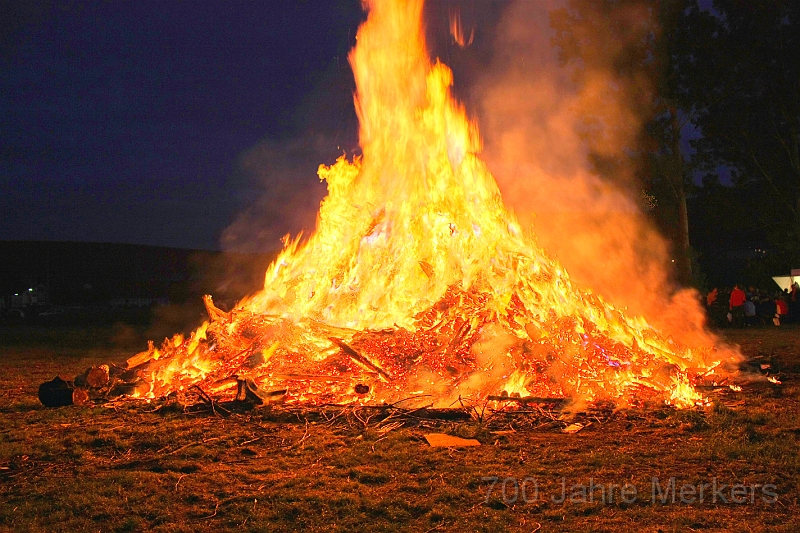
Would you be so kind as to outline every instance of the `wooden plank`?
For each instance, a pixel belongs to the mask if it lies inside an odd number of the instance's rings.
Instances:
[[[475,439],[466,439],[445,434],[431,433],[433,434],[426,434],[425,439],[431,447],[471,447],[480,446],[480,442]]]

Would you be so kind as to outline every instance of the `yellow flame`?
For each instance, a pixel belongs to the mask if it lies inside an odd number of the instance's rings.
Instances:
[[[627,316],[588,290],[574,287],[566,271],[537,246],[534,236],[522,230],[515,216],[506,209],[495,180],[480,157],[481,141],[478,129],[450,94],[453,77],[449,67],[428,59],[421,22],[422,0],[368,1],[369,16],[358,32],[357,45],[350,56],[357,88],[356,104],[363,156],[319,166],[319,177],[327,183],[328,194],[321,204],[316,231],[305,241],[286,238],[284,250],[266,272],[264,289],[225,314],[206,299],[213,320],[201,326],[189,340],[162,347],[172,360],[155,368],[150,377],[162,393],[203,380],[216,382],[245,371],[269,384],[295,389],[294,398],[313,401],[379,398],[389,401],[407,397],[410,391],[423,390],[442,405],[458,397],[497,394],[497,384],[520,394],[568,395],[586,400],[610,399],[625,404],[643,388],[672,405],[685,408],[702,401],[686,373],[710,369],[713,346],[681,347],[637,317]],[[354,395],[354,385],[369,385],[370,393]]]
[[[695,390],[685,375],[679,374],[673,378],[673,386],[668,403],[679,408],[689,408],[703,403],[707,400]]]
[[[460,12],[457,10],[452,10],[450,13],[450,32],[455,41],[460,47],[464,48],[472,44],[475,34],[475,29],[471,28],[468,37],[465,33],[461,18]]]

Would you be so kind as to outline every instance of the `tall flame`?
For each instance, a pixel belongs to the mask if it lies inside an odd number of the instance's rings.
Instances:
[[[448,66],[428,59],[421,22],[423,0],[372,0],[350,59],[355,75],[362,156],[319,168],[319,177],[327,182],[328,194],[321,204],[315,233],[304,243],[292,239],[266,273],[264,290],[224,314],[207,301],[213,319],[188,339],[164,344],[158,356],[142,356],[151,394],[160,394],[199,382],[220,391],[230,386],[231,375],[251,377],[263,387],[288,387],[293,398],[310,401],[391,401],[419,392],[443,406],[457,398],[482,397],[500,392],[570,397],[627,404],[637,399],[654,399],[685,407],[701,399],[690,383],[700,374],[709,372],[730,355],[711,346],[681,346],[649,326],[642,317],[629,317],[588,290],[574,287],[564,269],[545,254],[504,205],[497,184],[479,155],[482,143],[476,126],[449,93],[453,78]]]

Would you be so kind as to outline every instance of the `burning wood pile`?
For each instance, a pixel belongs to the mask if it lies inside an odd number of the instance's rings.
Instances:
[[[371,1],[368,18],[359,31],[357,45],[350,55],[357,87],[356,103],[363,156],[320,167],[319,176],[328,183],[328,195],[321,204],[316,232],[305,241],[287,239],[285,249],[266,272],[264,289],[226,313],[205,297],[209,320],[186,339],[179,335],[128,359],[125,364],[96,367],[74,381],[72,388],[88,391],[86,396],[156,398],[194,390],[209,396],[268,404],[273,402],[376,405],[413,397],[438,407],[491,398],[565,398],[581,402],[611,402],[621,406],[652,402],[688,407],[704,401],[693,385],[712,376],[736,354],[716,347],[714,338],[697,325],[696,345],[685,345],[650,326],[643,317],[630,317],[589,290],[574,287],[566,271],[539,248],[531,231],[524,231],[503,203],[496,182],[480,158],[481,142],[476,125],[468,120],[463,107],[450,97],[451,72],[444,64],[428,60],[421,23],[422,1]]]

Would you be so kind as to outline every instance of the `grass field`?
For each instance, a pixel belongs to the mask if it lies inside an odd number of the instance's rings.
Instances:
[[[800,328],[785,327],[725,331],[726,338],[740,345],[752,369],[765,365],[783,382],[779,386],[764,380],[744,385],[742,392],[712,392],[713,406],[703,410],[597,411],[576,416],[587,428],[572,434],[561,431],[567,424],[556,413],[534,409],[512,416],[484,414],[481,419],[449,423],[406,416],[383,420],[367,411],[339,408],[312,411],[278,408],[223,415],[136,403],[51,409],[41,406],[36,396],[37,385],[58,375],[69,379],[93,364],[123,360],[144,346],[141,332],[126,328],[8,328],[0,330],[0,417],[0,530],[17,531],[520,531],[800,531],[800,417]],[[477,439],[482,446],[466,448],[431,448],[423,435],[436,432]]]

